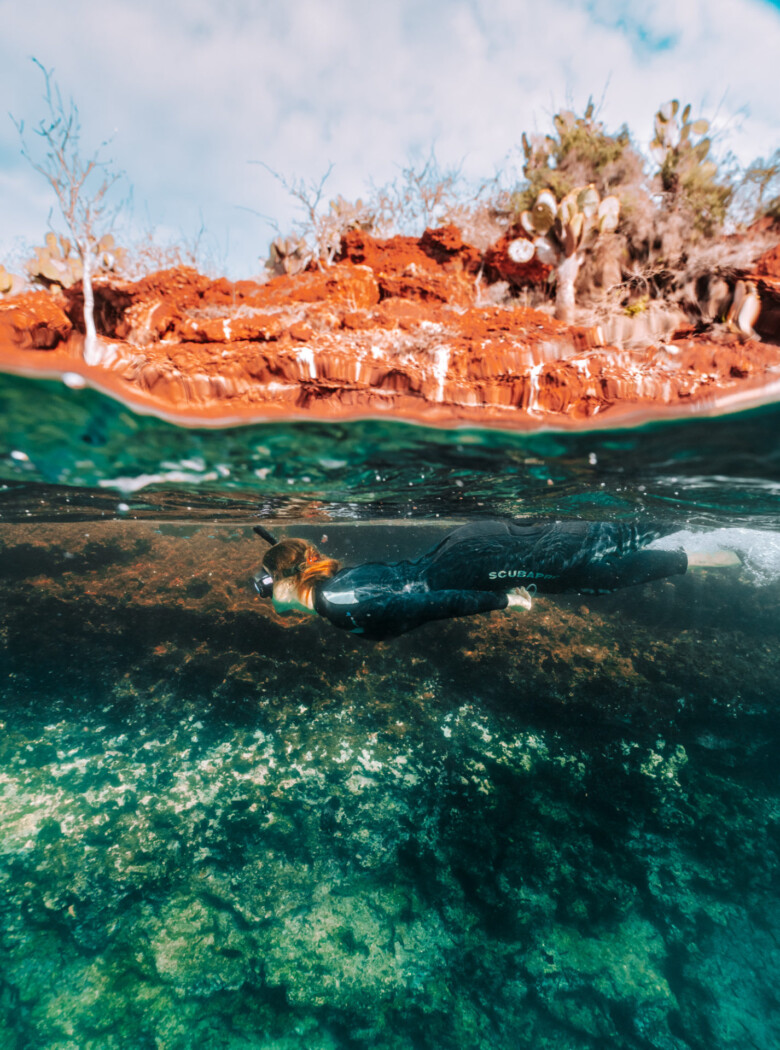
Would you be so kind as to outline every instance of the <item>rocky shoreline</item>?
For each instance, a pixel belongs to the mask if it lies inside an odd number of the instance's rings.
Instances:
[[[474,424],[524,430],[548,426],[579,428],[613,426],[675,416],[745,407],[776,398],[780,389],[780,271],[777,248],[764,253],[751,272],[729,274],[731,288],[737,279],[751,281],[761,299],[761,311],[750,335],[703,318],[708,309],[693,302],[692,314],[661,304],[599,324],[568,327],[541,310],[496,296],[496,287],[538,287],[547,275],[540,263],[513,264],[503,243],[482,254],[464,242],[455,227],[443,227],[418,238],[398,237],[378,242],[363,232],[345,235],[340,260],[328,268],[275,277],[265,282],[213,280],[186,268],[163,271],[134,282],[104,276],[95,282],[96,322],[106,357],[102,365],[88,366],[82,361],[83,333],[81,289],[26,293],[0,301],[0,370],[62,378],[71,385],[89,384],[135,408],[186,425],[225,425],[291,418],[346,419],[390,416],[433,425]]]

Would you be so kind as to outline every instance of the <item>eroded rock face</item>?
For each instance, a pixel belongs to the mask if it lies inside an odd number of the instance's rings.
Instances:
[[[127,402],[185,422],[231,422],[294,415],[348,417],[392,414],[431,423],[472,422],[526,428],[544,424],[583,425],[608,415],[615,419],[710,407],[734,397],[761,396],[779,364],[780,287],[775,249],[760,259],[752,279],[763,304],[754,339],[712,323],[694,328],[679,311],[649,310],[635,318],[620,317],[608,327],[572,328],[552,320],[549,313],[514,304],[496,305],[486,297],[486,280],[499,278],[526,284],[545,280],[550,270],[533,261],[520,265],[509,259],[507,237],[482,256],[453,226],[427,231],[422,238],[396,237],[381,242],[358,230],[345,236],[339,261],[328,269],[276,277],[266,282],[212,280],[188,268],[162,271],[136,282],[103,279],[96,282],[96,318],[103,338],[111,342],[110,364],[86,370],[80,358],[81,290],[69,290],[64,311],[45,293],[15,297],[0,307],[0,363],[9,369],[81,371],[95,384]],[[34,351],[43,347],[59,349],[43,358]],[[607,345],[610,338],[626,347]]]
[[[53,296],[43,292],[34,292],[19,295],[0,303],[0,347],[8,344],[26,349],[50,350],[66,340],[72,331],[73,325],[61,306]]]
[[[757,274],[776,278],[780,278],[780,244],[762,255],[757,262],[755,268]]]
[[[509,249],[510,245],[519,236],[525,239],[527,235],[518,231],[513,231],[505,235],[485,253],[485,264],[489,275],[495,280],[504,280],[518,288],[530,285],[543,285],[548,279],[552,271],[550,266],[541,262],[534,256],[529,262],[519,263],[512,258]]]

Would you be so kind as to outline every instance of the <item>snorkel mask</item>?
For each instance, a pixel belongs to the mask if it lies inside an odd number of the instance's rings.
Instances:
[[[272,597],[273,593],[273,588],[274,582],[272,576],[264,568],[253,576],[252,582],[255,589],[261,598],[267,598]]]
[[[261,598],[268,598],[272,597],[274,583],[273,578],[266,568],[262,568],[253,576],[252,581],[254,587]],[[272,546],[278,542],[276,538],[268,530],[258,525],[253,527],[253,531]]]

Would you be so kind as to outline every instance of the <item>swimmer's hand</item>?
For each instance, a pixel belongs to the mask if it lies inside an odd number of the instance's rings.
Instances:
[[[529,610],[532,608],[532,597],[525,587],[518,587],[507,592],[508,608],[519,607]]]

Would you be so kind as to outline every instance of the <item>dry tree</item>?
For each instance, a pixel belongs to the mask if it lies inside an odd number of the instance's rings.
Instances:
[[[94,319],[94,297],[92,279],[102,247],[101,239],[113,224],[118,209],[107,202],[109,193],[122,176],[110,170],[110,163],[101,156],[109,141],[104,141],[91,155],[82,153],[80,116],[78,108],[72,99],[65,103],[51,71],[32,58],[44,76],[45,90],[43,97],[45,112],[33,130],[39,141],[36,148],[26,136],[24,123],[12,117],[22,143],[22,154],[36,171],[46,179],[55,195],[61,216],[75,245],[82,268],[81,280],[83,289],[85,338],[84,360],[89,365],[101,364],[109,355],[98,339]]]

